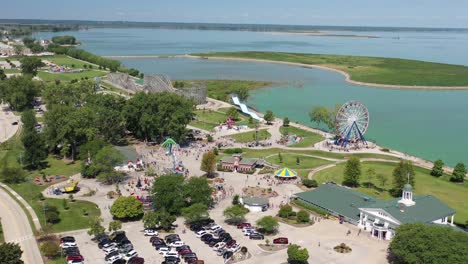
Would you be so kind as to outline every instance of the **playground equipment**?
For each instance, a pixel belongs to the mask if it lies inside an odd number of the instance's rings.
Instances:
[[[368,110],[366,106],[360,102],[356,101],[348,101],[340,107],[336,115],[336,120],[337,138],[335,143],[344,147],[349,143],[356,143],[360,141],[367,145],[364,135],[368,127],[369,123],[369,114]]]
[[[55,195],[59,195],[63,193],[73,193],[77,191],[78,189],[77,184],[78,186],[79,181],[76,181],[72,179],[71,179],[66,183],[68,183],[67,185],[60,189],[61,188],[56,188],[54,189],[54,193]]]
[[[175,152],[174,153],[173,148],[180,146],[171,138],[168,138],[163,142],[162,147],[166,149],[167,149],[166,154],[166,156],[172,156],[173,164],[173,168],[174,173],[183,173],[183,166],[181,161],[179,162],[178,163],[177,158]]]
[[[250,111],[247,106],[243,103],[241,103],[239,99],[236,95],[232,95],[231,97],[232,103],[240,107],[241,111],[245,114],[250,116],[254,119],[260,121],[264,121],[264,119],[260,117],[255,113]]]

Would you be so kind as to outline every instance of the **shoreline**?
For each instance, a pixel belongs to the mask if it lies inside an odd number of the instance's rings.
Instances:
[[[382,89],[407,90],[417,90],[440,91],[459,91],[468,90],[468,86],[420,86],[383,84],[362,82],[352,80],[350,74],[344,71],[337,69],[325,66],[309,64],[281,61],[268,60],[262,59],[241,58],[225,57],[208,57],[186,54],[184,55],[116,55],[102,56],[102,57],[114,59],[136,59],[179,58],[181,58],[211,60],[239,61],[246,62],[269,63],[286,65],[290,66],[324,70],[331,71],[341,74],[345,77],[345,81],[354,85],[364,86],[369,88]]]
[[[346,72],[333,68],[324,66],[309,64],[290,62],[269,60],[259,59],[241,58],[221,57],[207,57],[191,55],[184,55],[172,56],[175,57],[185,58],[200,59],[205,59],[235,61],[253,62],[264,63],[270,63],[307,68],[320,69],[336,72],[341,74],[345,76],[345,81],[352,84],[374,88],[394,89],[401,90],[432,90],[436,91],[459,90],[468,90],[468,86],[420,86],[398,85],[382,84],[361,82],[352,80],[350,75]]]

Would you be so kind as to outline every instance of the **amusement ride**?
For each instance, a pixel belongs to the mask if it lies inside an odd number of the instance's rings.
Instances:
[[[337,137],[335,143],[340,146],[345,147],[350,143],[357,143],[361,142],[367,146],[367,141],[365,140],[364,135],[369,125],[369,113],[367,107],[362,103],[358,101],[348,101],[340,107],[336,115],[336,125]]]

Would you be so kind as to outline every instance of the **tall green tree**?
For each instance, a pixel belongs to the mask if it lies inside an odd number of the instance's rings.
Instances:
[[[1,82],[0,83],[0,99],[8,103],[13,110],[18,111],[22,111],[29,108],[32,108],[33,102],[34,97],[38,96],[42,86],[42,84],[38,82],[34,81],[28,76],[13,76]]]
[[[264,118],[264,120],[268,123],[266,124],[271,124],[271,123],[274,119],[275,117],[272,111],[271,110],[267,110],[263,118]]]
[[[216,162],[217,164],[216,156],[213,151],[209,151],[209,152],[203,154],[202,158],[201,165],[200,169],[205,172],[206,172],[208,177],[212,177],[214,174],[216,170]]]
[[[231,109],[230,107],[226,113],[227,116],[229,117],[229,116],[234,120],[238,120],[239,118],[239,112],[237,108],[233,107],[231,107]]]
[[[443,174],[443,169],[444,163],[441,159],[435,161],[432,169],[430,174],[433,176],[438,177],[442,176]]]
[[[404,185],[408,183],[408,177],[409,179],[409,185],[410,183],[413,187],[415,186],[415,182],[414,178],[415,174],[413,165],[411,161],[405,161],[401,160],[393,172],[393,187],[390,191],[391,194],[395,197],[399,197],[402,193],[402,192]]]
[[[184,188],[184,197],[188,204],[202,203],[207,206],[213,205],[213,200],[211,194],[213,190],[208,181],[206,177],[192,177],[185,183]]]
[[[241,223],[245,221],[245,216],[249,211],[248,209],[241,205],[234,205],[227,208],[223,211],[223,214],[226,219],[226,222],[230,224],[237,224]]]
[[[173,175],[164,175],[159,177],[154,180],[153,186],[154,202],[156,206],[156,210],[158,211],[164,208],[169,214],[178,215],[180,214],[180,210],[185,206],[184,187],[184,177],[181,175]]]
[[[319,128],[320,126],[320,124],[328,124],[330,121],[330,113],[329,109],[323,106],[316,106],[318,107],[314,107],[309,113],[309,116],[311,121],[316,123]]]
[[[290,121],[288,117],[285,117],[283,120],[283,125],[284,127],[288,127],[290,123]]]
[[[376,171],[375,171],[374,167],[369,167],[366,171],[366,178],[368,182],[368,188],[371,188],[371,184],[373,179],[374,179],[376,175]]]
[[[31,168],[38,168],[41,164],[47,157],[48,152],[44,137],[38,133],[35,127],[36,121],[35,114],[33,110],[27,110],[22,113],[21,119],[23,124],[24,124],[23,129],[21,136],[21,140],[25,149],[24,154],[24,163]]]
[[[463,182],[467,171],[465,167],[464,163],[457,163],[453,171],[452,176],[450,180],[454,182]]]
[[[40,58],[36,57],[25,57],[20,60],[21,64],[21,69],[23,74],[25,75],[29,75],[36,76],[38,68],[42,67],[44,65]]]
[[[120,230],[122,227],[122,222],[118,220],[114,220],[109,223],[109,227],[108,228],[109,232],[116,231]]]
[[[263,232],[267,234],[273,234],[277,232],[279,225],[277,220],[272,216],[265,216],[261,218],[256,222],[256,223],[259,229]]]
[[[151,212],[146,213],[143,217],[143,221],[145,229],[146,228],[156,228],[160,227],[165,230],[168,231],[172,229],[172,223],[176,220],[176,216],[170,214],[163,208],[157,211]]]
[[[188,207],[182,208],[181,212],[183,217],[185,218],[188,223],[190,223],[197,222],[201,220],[206,219],[209,217],[207,205],[200,203],[196,203],[194,204],[193,204]]]
[[[90,229],[87,231],[88,235],[92,236],[96,236],[100,234],[104,234],[105,230],[105,229],[102,225],[103,219],[99,217],[94,217],[94,218],[90,220]]]
[[[233,93],[237,94],[238,97],[240,101],[246,101],[249,97],[249,90],[247,88],[243,87],[242,87],[238,89]]]
[[[389,246],[390,253],[389,256],[390,263],[401,264],[437,263],[465,263],[468,258],[468,235],[464,232],[458,231],[450,227],[435,225],[429,225],[421,223],[416,223],[412,224],[404,224],[399,226],[396,230],[396,234]]]
[[[308,264],[307,260],[309,259],[309,254],[307,249],[305,248],[300,249],[302,248],[299,245],[295,244],[290,244],[287,250],[288,260],[287,260],[289,264]]]
[[[344,175],[343,185],[349,186],[352,187],[358,187],[359,185],[359,179],[361,175],[361,165],[360,160],[358,156],[351,156],[347,161],[345,166]]]
[[[134,197],[132,196],[126,196],[128,197],[121,196],[115,200],[111,207],[110,212],[115,218],[120,219],[136,219],[142,216],[143,216],[143,206],[141,202]]]
[[[4,244],[0,244],[0,263],[17,264],[22,264],[24,263],[22,259],[21,258],[23,252],[21,249],[20,245],[16,243],[2,243]]]
[[[0,81],[5,80],[7,76],[6,75],[3,69],[0,69]]]

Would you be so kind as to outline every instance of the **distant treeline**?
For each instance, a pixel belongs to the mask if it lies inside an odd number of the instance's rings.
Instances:
[[[4,35],[13,36],[18,36],[29,35],[35,32],[46,31],[58,32],[63,31],[78,30],[80,25],[68,24],[57,24],[59,23],[51,24],[43,24],[23,23],[5,22],[1,22],[5,20],[0,20],[0,37]],[[3,33],[7,31],[7,34]]]
[[[208,30],[252,31],[269,32],[299,32],[322,31],[387,31],[391,32],[410,31],[464,31],[468,32],[468,29],[452,28],[427,28],[405,27],[372,27],[350,26],[329,26],[307,25],[283,25],[261,24],[236,24],[214,23],[187,23],[165,22],[139,22],[117,21],[96,21],[74,20],[40,20],[18,19],[0,19],[0,23],[11,23],[35,25],[44,25],[49,27],[58,26],[67,26],[76,29],[99,28],[150,28],[173,29],[185,29]]]
[[[62,54],[67,55],[71,57],[99,65],[105,69],[109,69],[112,73],[118,71],[127,73],[133,76],[138,76],[142,77],[142,76],[137,69],[128,69],[122,66],[120,61],[105,58],[91,53],[84,50],[73,47],[67,46],[61,46],[52,42],[48,47],[48,51],[53,52],[57,54]]]

